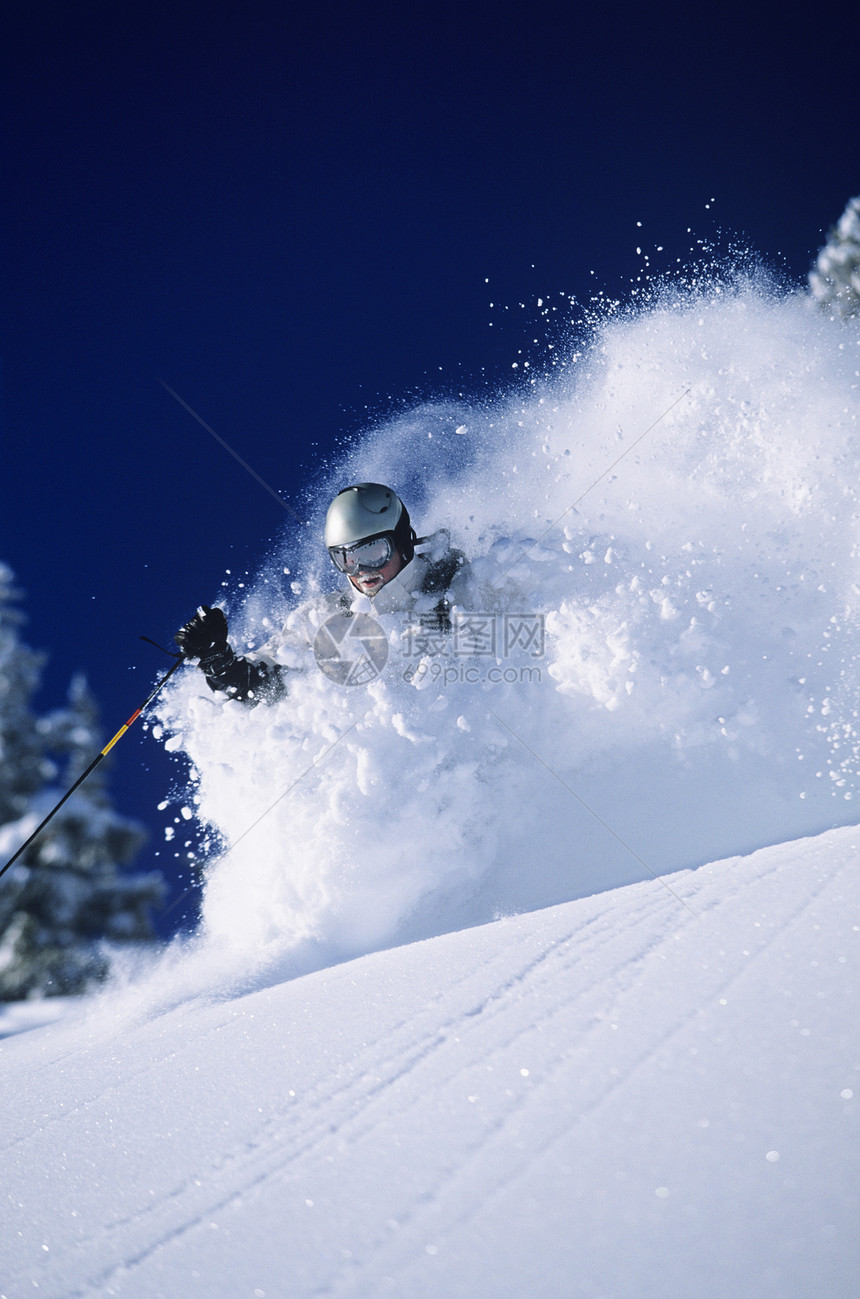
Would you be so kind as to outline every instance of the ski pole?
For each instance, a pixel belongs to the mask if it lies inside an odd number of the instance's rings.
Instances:
[[[95,769],[119,740],[129,729],[174,673],[185,660],[185,655],[181,654],[169,670],[158,682],[144,703],[140,705],[78,778],[32,833],[0,870],[0,877],[6,872],[37,837],[53,817],[77,789]]]

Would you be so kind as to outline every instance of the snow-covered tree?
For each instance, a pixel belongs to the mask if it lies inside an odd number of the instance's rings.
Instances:
[[[96,768],[0,880],[0,1000],[79,993],[108,974],[110,945],[152,939],[149,909],[162,895],[161,875],[127,874],[117,868],[131,862],[143,839],[143,830],[110,807],[103,762]],[[0,802],[0,867],[6,862],[102,749],[105,740],[99,732],[96,705],[82,676],[73,680],[67,705],[44,718],[34,717],[30,700],[39,680],[42,659],[18,639],[21,616],[11,605],[15,597],[9,569],[0,565]]]
[[[860,196],[851,199],[836,226],[830,231],[827,242],[819,253],[815,266],[809,276],[810,291],[818,304],[832,315],[843,318],[851,317],[860,313]]]
[[[30,703],[39,682],[44,658],[20,642],[19,631],[25,617],[16,606],[20,597],[14,583],[14,576],[8,566],[0,561],[0,826],[24,815],[32,798],[51,775],[53,770],[45,757],[43,739],[38,735]]]

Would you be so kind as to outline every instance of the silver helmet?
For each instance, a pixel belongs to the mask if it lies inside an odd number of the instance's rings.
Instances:
[[[374,483],[359,483],[346,488],[339,492],[329,507],[325,521],[324,542],[328,549],[353,546],[356,542],[388,534],[407,565],[414,556],[415,534],[411,526],[408,511],[398,496],[389,487]]]

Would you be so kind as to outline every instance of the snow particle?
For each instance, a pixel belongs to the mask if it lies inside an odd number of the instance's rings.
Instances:
[[[427,1244],[425,1248],[426,1253],[430,1255],[436,1255],[438,1252],[438,1246],[431,1244]]]
[[[853,1098],[853,1090],[849,1088],[845,1088],[840,1093],[840,1097],[845,1100],[849,1100]]]
[[[526,1068],[521,1068],[520,1073],[522,1077],[528,1077],[530,1071]]]
[[[774,1163],[779,1161],[780,1157],[779,1152],[775,1150],[771,1150],[766,1153],[765,1158],[770,1162]]]
[[[656,1188],[655,1193],[659,1198],[667,1198],[669,1195],[669,1188],[663,1186]]]

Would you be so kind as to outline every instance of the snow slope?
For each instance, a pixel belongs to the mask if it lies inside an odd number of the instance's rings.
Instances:
[[[57,1299],[111,1296],[218,1299],[397,1295],[485,1299],[584,1296],[625,1299],[670,1295],[848,1299],[856,1293],[860,1183],[856,1098],[860,1085],[856,1006],[860,969],[855,830],[844,829],[686,872],[365,957],[287,982],[241,991],[210,948],[173,953],[172,966],[92,1003],[85,1015],[3,1041],[1,1296]]]

